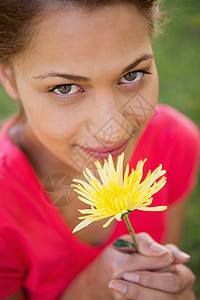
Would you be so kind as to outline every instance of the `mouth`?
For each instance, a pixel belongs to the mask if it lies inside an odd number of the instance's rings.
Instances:
[[[111,154],[113,158],[117,157],[124,151],[128,144],[130,137],[129,139],[116,144],[112,143],[106,144],[102,147],[94,148],[90,147],[92,148],[81,147],[82,150],[92,157],[93,157],[99,160],[108,159],[108,156]]]

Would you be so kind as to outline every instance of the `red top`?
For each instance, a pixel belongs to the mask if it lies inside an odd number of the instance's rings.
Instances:
[[[0,267],[0,298],[6,297],[22,288],[27,292],[28,299],[45,300],[57,299],[77,274],[82,270],[110,243],[122,234],[128,233],[124,222],[118,222],[112,235],[106,243],[100,247],[94,247],[87,245],[80,241],[72,234],[70,229],[62,218],[57,208],[45,201],[42,192],[42,187],[29,162],[21,150],[12,143],[7,134],[9,123],[1,130],[0,147]],[[160,205],[170,205],[187,195],[195,186],[199,144],[199,132],[195,125],[186,117],[169,106],[159,105],[157,109],[157,113],[151,120],[136,148],[130,161],[131,167],[135,167],[138,160],[148,158],[145,167],[145,174],[149,169],[153,170],[161,163],[167,172],[167,185],[154,196],[153,206]],[[158,241],[162,243],[166,229],[166,212],[144,212],[135,210],[129,216],[136,232],[145,231]]]

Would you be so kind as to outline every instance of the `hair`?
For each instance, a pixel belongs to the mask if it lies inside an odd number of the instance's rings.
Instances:
[[[23,53],[26,49],[30,47],[35,35],[36,35],[39,28],[37,26],[45,15],[46,14],[53,9],[80,8],[87,11],[93,11],[106,7],[104,6],[119,4],[127,4],[134,5],[143,16],[149,27],[150,36],[151,35],[158,31],[158,22],[163,19],[159,10],[158,6],[162,0],[0,0],[0,64],[12,67],[12,60],[19,55]],[[25,112],[20,102],[19,112],[15,118],[21,121],[25,119]]]

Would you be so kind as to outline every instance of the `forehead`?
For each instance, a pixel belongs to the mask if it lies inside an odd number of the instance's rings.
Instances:
[[[127,64],[145,52],[151,51],[150,35],[148,26],[144,18],[133,5],[121,4],[120,5],[108,6],[95,11],[85,11],[76,8],[64,9],[57,9],[46,14],[38,25],[39,30],[33,41],[31,48],[24,53],[24,60],[27,65],[32,64],[32,69],[41,67],[41,71],[47,71],[56,69],[61,72],[66,68],[71,72],[78,68],[80,73],[82,69],[89,72],[96,67],[100,69],[105,67],[109,68],[112,64],[118,67],[123,59]]]

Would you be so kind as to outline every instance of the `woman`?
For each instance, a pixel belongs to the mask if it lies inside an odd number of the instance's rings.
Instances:
[[[194,188],[198,153],[198,132],[193,123],[172,108],[165,106],[156,106],[158,98],[158,77],[151,44],[151,36],[156,29],[156,23],[159,14],[157,1],[74,1],[48,0],[10,1],[0,3],[0,23],[1,28],[0,55],[1,59],[0,80],[8,94],[14,99],[20,102],[23,109],[21,116],[5,125],[1,133],[1,218],[0,299],[163,299],[196,299],[193,291],[194,275],[183,263],[189,259],[188,255],[182,252],[174,245],[162,246],[152,240],[149,235],[140,232],[148,232],[157,242],[178,244],[187,202],[186,197]],[[133,213],[133,224],[136,231],[139,253],[128,253],[115,249],[110,243],[127,232],[122,222],[111,225],[106,229],[102,229],[102,221],[94,224],[72,236],[71,230],[78,224],[78,208],[85,207],[72,192],[69,197],[63,197],[62,175],[65,187],[70,186],[72,178],[81,178],[85,167],[92,167],[97,157],[101,162],[111,153],[116,164],[116,158],[121,152],[125,152],[125,163],[129,162],[133,168],[138,160],[148,157],[145,172],[161,163],[168,173],[168,185],[153,199],[157,203],[164,203],[169,206],[168,213]],[[52,190],[51,182],[56,190]]]

